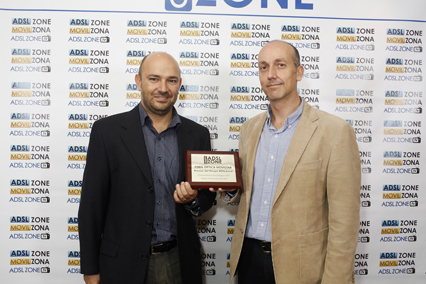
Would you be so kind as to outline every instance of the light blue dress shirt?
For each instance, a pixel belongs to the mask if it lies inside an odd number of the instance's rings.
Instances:
[[[268,115],[263,128],[258,145],[255,160],[253,184],[249,216],[246,233],[246,237],[271,242],[271,229],[270,216],[272,204],[282,168],[288,149],[294,133],[303,111],[304,101],[301,99],[301,103],[297,110],[286,119],[283,127],[277,130],[272,124],[271,119],[272,110],[269,104],[268,109]]]

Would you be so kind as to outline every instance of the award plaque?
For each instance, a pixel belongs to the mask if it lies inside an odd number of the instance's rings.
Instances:
[[[213,188],[236,189],[242,188],[242,182],[240,166],[238,152],[224,151],[186,151],[185,157],[186,167],[185,171],[186,175],[186,179],[190,184],[192,188]]]

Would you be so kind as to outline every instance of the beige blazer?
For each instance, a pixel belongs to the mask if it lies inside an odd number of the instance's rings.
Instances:
[[[304,109],[288,150],[283,166],[271,209],[272,256],[276,282],[280,284],[312,284],[316,283],[329,284],[339,284],[354,283],[354,256],[358,240],[361,174],[359,152],[353,128],[344,120],[314,108],[305,102]],[[245,234],[250,205],[256,149],[267,114],[263,113],[245,122],[240,130],[239,151],[244,188],[230,202],[240,201],[231,248],[231,281],[235,274]]]

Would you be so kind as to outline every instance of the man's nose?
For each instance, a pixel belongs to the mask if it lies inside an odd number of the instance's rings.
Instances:
[[[167,82],[165,81],[161,81],[160,84],[159,88],[158,88],[160,92],[163,92],[164,93],[168,91],[168,89]]]
[[[276,78],[276,69],[272,67],[270,69],[269,67],[268,74],[268,79],[272,79]]]

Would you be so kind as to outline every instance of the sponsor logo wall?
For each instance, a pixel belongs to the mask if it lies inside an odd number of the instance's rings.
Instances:
[[[52,3],[44,7],[35,7],[32,1],[15,1],[0,8],[2,66],[1,71],[2,138],[1,145],[1,234],[0,256],[4,261],[0,274],[5,281],[25,281],[31,283],[81,283],[77,216],[89,137],[94,122],[109,115],[129,110],[139,103],[141,97],[133,78],[143,57],[152,52],[165,51],[174,56],[180,65],[183,81],[175,107],[180,114],[207,127],[210,132],[213,150],[238,151],[239,130],[243,122],[267,109],[268,101],[258,82],[257,54],[262,46],[272,39],[286,40],[299,49],[305,73],[298,87],[299,94],[312,106],[339,116],[352,125],[357,137],[362,168],[361,203],[361,218],[355,266],[356,283],[426,283],[426,198],[424,128],[426,122],[423,107],[426,89],[424,74],[426,19],[422,12],[426,9],[424,1],[412,1],[389,6],[388,1],[358,2],[305,0],[176,0],[144,1],[135,7],[134,2],[125,0],[105,7],[103,2]],[[205,283],[227,283],[229,275],[230,248],[238,205],[217,200],[211,210],[195,221],[203,249],[202,262]]]

